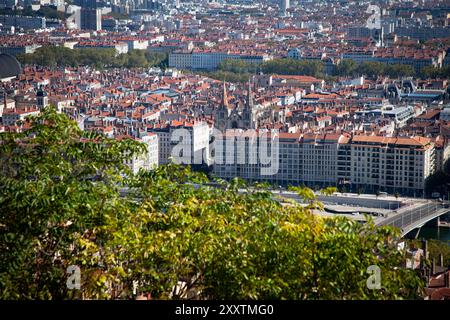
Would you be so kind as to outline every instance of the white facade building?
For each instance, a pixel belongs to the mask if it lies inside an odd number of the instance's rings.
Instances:
[[[126,162],[126,164],[131,170],[135,174],[139,172],[139,170],[151,170],[155,169],[158,165],[158,138],[156,134],[149,133],[149,134],[143,137],[139,140],[147,145],[147,152],[138,156],[136,156]]]
[[[280,10],[282,14],[286,14],[287,11],[290,7],[290,0],[281,0],[280,3]]]
[[[190,53],[174,52],[169,55],[169,67],[173,67],[179,69],[192,69],[192,54]]]
[[[343,134],[305,135],[298,133],[279,133],[279,148],[275,157],[271,161],[272,168],[276,163],[278,170],[273,174],[267,175],[261,174],[261,168],[268,167],[256,157],[261,153],[258,142],[255,148],[250,147],[252,139],[249,135],[249,131],[236,130],[227,132],[226,137],[216,140],[224,160],[227,155],[236,161],[220,162],[215,162],[213,171],[218,177],[229,179],[237,177],[252,181],[266,181],[275,185],[304,185],[314,188],[322,188],[328,186],[341,186],[353,191],[368,192],[375,192],[379,191],[421,196],[424,191],[426,178],[435,172],[435,147],[431,140],[423,137],[407,137],[391,138],[380,136],[369,136],[363,135],[351,137]]]
[[[2,124],[5,126],[11,126],[16,125],[16,122],[20,120],[21,121],[26,120],[24,119],[28,116],[35,116],[39,115],[40,111],[39,109],[35,108],[28,108],[28,107],[24,109],[5,109],[3,110],[2,119]]]
[[[435,149],[429,138],[417,137],[407,137],[391,138],[375,136],[356,136],[352,138],[350,146],[351,153],[350,182],[358,188],[364,188],[364,189],[377,186],[393,193],[398,192],[419,195],[424,191],[426,178],[435,172]]]
[[[197,164],[208,163],[207,155],[209,154],[209,127],[206,122],[187,123],[187,122],[173,121],[169,124],[161,127],[150,129],[150,131],[158,136],[159,148],[159,164],[169,164],[171,157],[173,162],[187,164]]]
[[[231,54],[227,52],[174,52],[169,54],[169,67],[172,67],[180,69],[207,70],[214,70],[218,68],[219,64],[223,61],[227,59],[238,59],[250,63],[260,64],[270,59],[269,55],[249,55]]]
[[[371,122],[376,121],[380,121],[386,119],[393,121],[393,122],[398,129],[406,125],[407,121],[415,116],[415,112],[413,106],[396,107],[392,105],[385,105],[373,110],[359,112],[364,116],[365,120]]]

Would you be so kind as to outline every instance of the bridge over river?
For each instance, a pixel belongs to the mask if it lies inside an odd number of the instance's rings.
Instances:
[[[402,232],[402,236],[404,236],[415,229],[421,230],[419,229],[428,222],[434,219],[439,217],[444,214],[450,212],[449,204],[445,203],[442,203],[434,201],[430,201],[430,202],[408,210],[394,214],[388,217],[376,222],[377,225],[382,226],[393,226],[399,228]],[[417,238],[418,231],[416,235]]]
[[[335,194],[327,196],[317,194],[317,199],[323,203],[326,211],[317,213],[329,216],[340,214],[361,221],[365,221],[362,214],[365,213],[374,217],[375,224],[378,226],[393,226],[399,228],[403,237],[417,228],[417,234],[421,227],[432,220],[450,212],[450,203],[424,199],[414,198],[397,198],[390,196],[360,195],[354,194]],[[281,192],[277,190],[273,190],[273,194],[301,202],[301,200],[298,195],[292,192]]]
[[[393,226],[400,229],[403,237],[412,231],[416,229],[419,231],[422,226],[432,220],[450,212],[450,201],[442,202],[433,200],[387,196],[378,196],[366,194],[361,195],[346,193],[337,193],[327,196],[316,193],[317,200],[324,204],[324,211],[314,211],[318,214],[328,216],[343,215],[356,220],[363,222],[365,221],[364,213],[374,217],[375,226]],[[287,198],[302,203],[302,199],[294,192],[278,190],[272,190],[274,197],[278,199]],[[124,195],[129,192],[128,188],[123,188],[120,192]],[[241,189],[240,193],[248,192],[248,190]],[[418,232],[414,236],[417,237]]]

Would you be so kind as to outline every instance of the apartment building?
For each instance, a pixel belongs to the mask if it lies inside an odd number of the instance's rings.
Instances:
[[[169,163],[169,159],[171,155],[171,131],[169,126],[165,126],[167,127],[157,127],[150,129],[148,129],[148,131],[157,135],[158,139],[159,146],[158,153],[158,163],[161,165]]]
[[[349,39],[371,38],[382,43],[385,32],[384,28],[380,26],[379,28],[359,27],[349,27],[347,30],[347,34]]]
[[[346,52],[341,55],[341,60],[348,59],[353,60],[359,63],[374,61],[376,61],[374,57],[374,51],[372,50],[370,51],[360,51]]]
[[[216,138],[215,151],[215,161],[213,171],[218,177],[229,179],[237,176],[250,181],[266,181],[275,185],[306,185],[312,187],[324,187],[330,185],[336,185],[338,181],[338,170],[337,157],[340,143],[345,142],[347,137],[337,134],[313,135],[304,135],[297,133],[262,134],[253,130],[228,130],[223,136]]]
[[[209,150],[209,127],[206,122],[196,122],[192,123],[188,122],[172,121],[168,124],[158,125],[147,129],[147,131],[156,134],[158,138],[158,146],[159,150],[158,163],[162,165],[170,162],[170,157],[175,163],[192,164],[199,164],[208,163],[207,157]]]
[[[158,166],[159,156],[159,145],[158,136],[155,134],[150,133],[145,136],[141,138],[143,143],[147,144],[147,153],[145,158],[144,167],[148,170],[154,169]]]
[[[138,173],[140,169],[145,170],[150,170],[155,169],[158,165],[158,157],[159,159],[158,150],[158,135],[150,133],[138,140],[147,145],[147,152],[143,154],[136,156],[129,160],[127,160],[125,164],[129,167],[134,174]],[[115,137],[120,138],[121,137]]]
[[[448,140],[440,136],[439,136],[434,140],[435,146],[435,171],[444,171],[445,169],[446,163],[450,157],[450,144],[448,144]]]
[[[341,55],[341,59],[350,59],[359,63],[368,62],[377,62],[389,64],[402,64],[409,65],[418,71],[427,66],[431,66],[438,67],[442,66],[443,58],[444,57],[442,53],[424,50],[420,50],[387,48],[381,48],[377,50],[346,52]]]
[[[425,185],[425,179],[435,171],[435,149],[433,144],[430,139],[421,137],[394,137],[366,136],[362,135],[352,137],[350,144],[350,180],[352,187],[358,190],[362,189],[366,192],[385,191],[392,193],[398,193],[418,196],[422,195]]]
[[[24,108],[16,108],[12,109],[6,108],[3,110],[2,119],[2,125],[7,126],[12,126],[16,125],[17,121],[23,121],[28,116],[37,116],[40,112],[39,108],[33,107],[26,107]]]
[[[174,67],[178,69],[192,69],[192,53],[180,52],[169,53],[169,67]]]
[[[409,37],[414,39],[425,40],[440,38],[446,38],[450,37],[450,29],[448,26],[438,27],[437,26],[431,27],[422,26],[418,27],[397,27],[394,32],[399,36],[405,37]]]
[[[102,29],[102,13],[101,9],[95,8],[81,8],[80,13],[80,24],[81,22],[80,29],[83,30],[89,30],[98,31]]]
[[[318,135],[294,133],[279,133],[277,150],[272,149],[275,141],[268,139],[266,144],[261,143],[264,136],[259,136],[251,131],[233,130],[226,133],[223,137],[216,140],[216,161],[212,172],[217,176],[226,179],[238,177],[251,181],[266,181],[275,185],[304,185],[314,188],[322,188],[328,186],[334,186],[345,187],[348,191],[361,192],[374,192],[381,191],[419,196],[423,194],[426,178],[435,171],[435,147],[429,138],[411,137],[391,138],[379,136],[369,136],[363,135],[351,137],[345,134],[324,134]],[[262,161],[260,155],[269,155],[270,161]],[[218,154],[222,155],[221,161],[217,161]],[[277,169],[263,171],[262,168]]]
[[[225,132],[214,137],[214,141],[212,153],[214,156],[213,174],[221,178],[228,179],[239,177],[251,181],[268,181],[276,183],[278,174],[278,168],[267,175],[264,170],[270,166],[272,158],[275,158],[274,165],[278,166],[278,155],[271,155],[272,142],[270,133],[258,132],[255,130],[230,129]],[[291,143],[294,144],[298,141],[300,134],[284,134],[287,144]],[[282,150],[274,145],[277,152]],[[298,160],[297,156],[290,160]]]
[[[232,54],[228,52],[174,52],[169,54],[169,67],[172,67],[180,69],[205,70],[216,70],[221,62],[227,59],[237,59],[242,60],[249,63],[260,64],[265,61],[269,60],[269,56],[265,55],[252,55],[236,54]]]
[[[302,180],[306,181],[305,185],[323,187],[329,185],[334,185],[338,182],[337,167],[337,163],[336,161],[340,143],[342,143],[341,138],[345,140],[345,137],[338,134],[326,134],[322,135],[304,135],[300,141],[299,146],[299,155],[301,158],[303,172],[302,173]]]
[[[404,127],[409,120],[413,118],[415,114],[413,106],[406,106],[396,107],[392,105],[383,105],[378,108],[373,110],[361,111],[355,113],[361,114],[365,121],[372,122],[379,122],[388,119],[394,122],[395,126],[398,128]]]
[[[205,69],[206,70],[214,70],[218,68],[219,63],[227,59],[233,58],[232,56],[225,52],[200,52],[192,54],[192,69],[197,70]]]
[[[16,56],[19,54],[29,54],[34,53],[37,49],[41,47],[40,45],[12,45],[14,46],[8,45],[4,45],[0,44],[0,53],[10,54],[11,55]]]
[[[74,48],[89,49],[115,49],[116,53],[119,54],[126,54],[128,51],[128,44],[124,42],[111,43],[105,42],[88,42],[84,43],[80,42],[75,45]]]
[[[46,18],[42,17],[21,16],[17,15],[0,15],[0,24],[5,28],[9,28],[13,27],[17,29],[31,30],[40,29],[46,28]]]
[[[149,41],[148,40],[136,39],[124,39],[126,40],[122,40],[127,43],[129,52],[130,51],[133,50],[147,50],[149,43]]]

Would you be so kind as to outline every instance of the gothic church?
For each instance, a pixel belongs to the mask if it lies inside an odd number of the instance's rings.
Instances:
[[[222,102],[217,112],[215,122],[215,127],[224,133],[228,129],[257,129],[257,120],[255,119],[253,99],[251,88],[251,83],[249,80],[248,85],[247,98],[245,102],[244,106],[241,111],[237,104],[233,107],[229,106],[225,82],[223,85],[223,91]]]

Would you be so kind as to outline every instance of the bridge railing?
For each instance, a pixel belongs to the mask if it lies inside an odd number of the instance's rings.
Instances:
[[[378,223],[379,226],[393,226],[399,228],[403,230],[408,229],[411,225],[424,219],[428,217],[434,216],[439,210],[449,206],[434,202],[432,203],[428,203],[417,208],[409,210],[404,212],[388,218]]]

